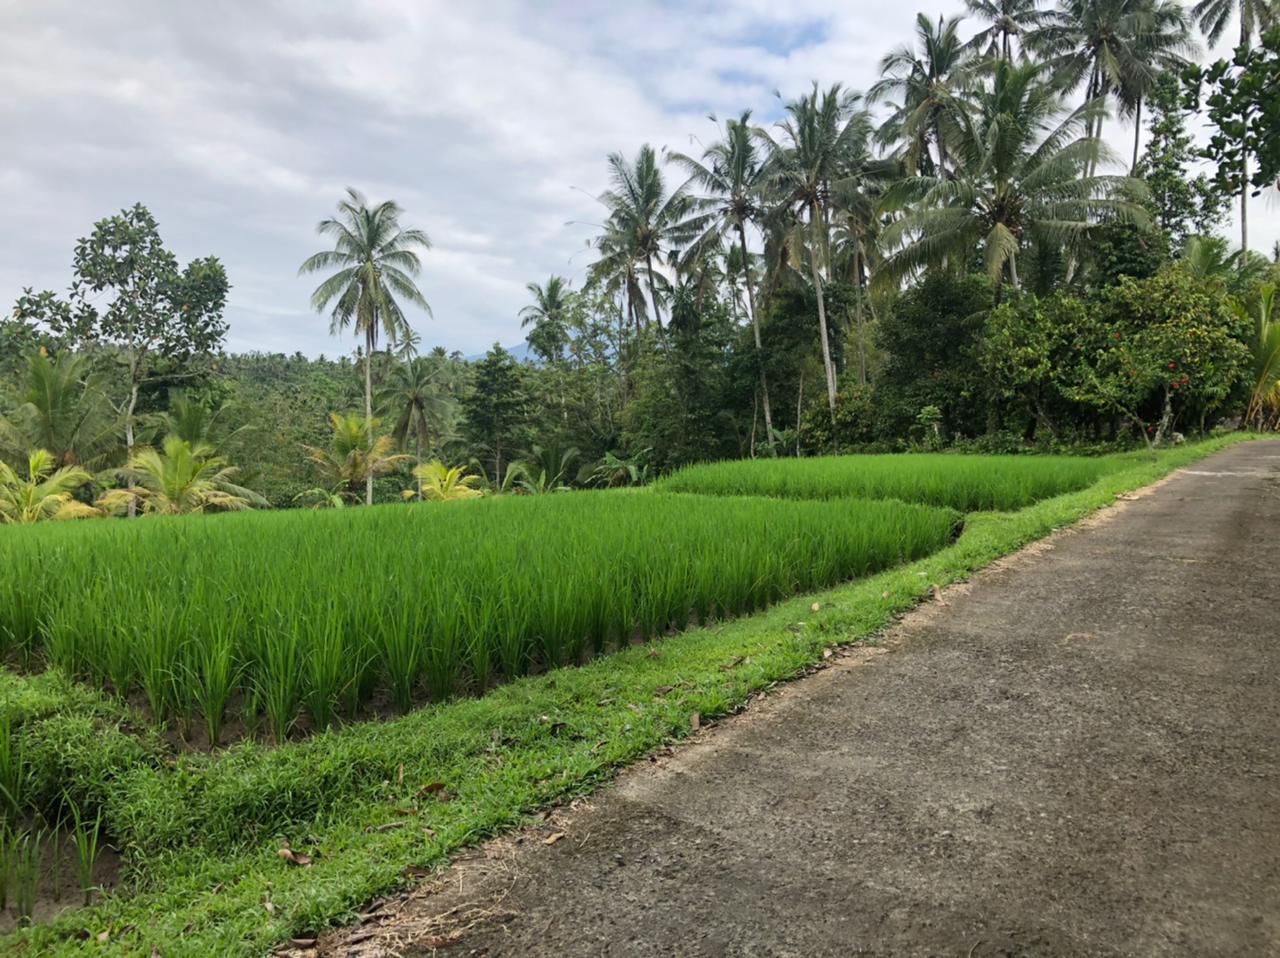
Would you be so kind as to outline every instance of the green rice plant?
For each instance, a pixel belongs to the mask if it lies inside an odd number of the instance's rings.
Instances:
[[[14,901],[20,924],[29,925],[32,919],[37,898],[41,875],[43,830],[33,832],[28,830],[17,835],[13,842],[12,865]]]
[[[322,622],[317,626],[316,637],[307,656],[308,679],[305,694],[306,706],[317,727],[326,729],[336,721],[336,713],[348,684],[355,681],[350,665],[346,637],[346,628],[339,610],[331,606],[324,614]]]
[[[275,742],[283,743],[297,722],[304,699],[306,686],[301,641],[305,623],[281,617],[274,628],[264,626],[259,629],[256,644],[258,655],[255,665],[255,694],[261,713],[265,716]]]
[[[190,698],[198,708],[204,724],[210,747],[217,747],[220,743],[228,706],[234,696],[242,669],[241,664],[237,661],[234,635],[228,630],[217,630],[207,641],[192,641],[184,670],[183,686],[190,690]]]
[[[350,718],[383,693],[402,711],[423,700],[424,688],[432,700],[561,665],[700,621],[750,612],[797,591],[822,587],[927,554],[950,540],[958,517],[949,510],[878,501],[768,501],[755,498],[585,492],[562,496],[491,498],[443,504],[395,505],[370,509],[182,517],[13,529],[0,538],[0,564],[19,554],[32,575],[38,567],[48,584],[46,606],[21,615],[40,622],[39,644],[53,664],[122,695],[140,689],[156,719],[178,718],[184,727],[201,718],[216,742],[236,701],[247,726],[262,721],[277,742],[286,739],[306,707],[320,727],[332,722],[339,707]],[[0,603],[0,622],[11,627],[8,610]]]
[[[72,813],[73,821],[72,835],[76,851],[76,864],[79,883],[84,896],[84,905],[91,905],[94,888],[94,873],[102,852],[101,836],[102,814],[100,809],[91,823],[82,815],[78,806],[67,796],[66,801]]]
[[[1092,458],[1056,456],[987,456],[948,454],[901,454],[897,455],[858,455],[796,459],[745,460],[694,465],[679,471],[656,484],[661,490],[712,495],[746,495],[782,498],[825,499],[855,497],[909,501],[966,511],[1012,511],[1052,496],[1084,488],[1102,475],[1125,466],[1119,457]]]
[[[13,868],[13,859],[15,852],[14,837],[6,821],[0,821],[0,912],[4,911],[8,906],[10,885]]]
[[[25,809],[28,774],[28,769],[22,753],[21,743],[12,725],[12,721],[8,713],[0,713],[0,828],[7,822],[16,823]]]

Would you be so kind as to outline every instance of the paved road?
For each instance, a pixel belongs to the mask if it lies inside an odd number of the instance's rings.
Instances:
[[[895,628],[883,654],[861,656],[789,686],[781,695],[712,730],[658,765],[631,772],[570,818],[567,838],[547,847],[533,838],[455,869],[445,890],[407,904],[399,930],[404,954],[432,953],[442,928],[475,922],[443,955],[529,956],[1164,955],[1280,956],[1280,446],[1257,442],[1220,453],[1134,500],[1001,564]]]

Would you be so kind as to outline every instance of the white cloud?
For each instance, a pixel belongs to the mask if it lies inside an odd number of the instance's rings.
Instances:
[[[605,185],[607,152],[631,153],[644,141],[689,151],[714,133],[705,114],[727,116],[748,107],[763,121],[778,113],[774,89],[793,96],[815,80],[864,89],[877,78],[880,55],[911,38],[915,9],[887,4],[739,0],[618,4],[572,0],[535,4],[506,0],[477,6],[413,0],[372,0],[340,6],[289,0],[209,6],[139,0],[126,6],[0,0],[0,119],[8,139],[0,155],[0,200],[10,215],[0,239],[0,304],[11,302],[23,286],[64,288],[75,238],[88,232],[93,221],[140,200],[152,208],[167,240],[183,258],[215,253],[226,263],[234,286],[228,309],[231,347],[335,354],[353,344],[328,338],[326,321],[307,307],[314,278],[296,276],[297,264],[318,247],[314,229],[350,183],[374,198],[395,197],[406,210],[406,222],[428,230],[437,247],[426,255],[422,285],[436,318],[416,317],[424,342],[476,353],[495,340],[517,343],[525,283],[557,271],[580,280],[590,259],[582,249],[601,213],[593,198]],[[1267,248],[1280,230],[1257,203],[1255,248]],[[1114,122],[1110,134],[1123,154],[1130,135]],[[939,11],[958,13],[960,2],[941,0]]]

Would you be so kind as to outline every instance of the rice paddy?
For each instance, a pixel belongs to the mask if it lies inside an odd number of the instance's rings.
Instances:
[[[0,655],[33,668],[44,662],[97,686],[144,700],[153,716],[217,744],[232,720],[282,741],[301,723],[322,727],[390,704],[399,710],[464,692],[482,692],[494,682],[567,664],[686,625],[751,612],[795,593],[869,574],[929,554],[950,540],[959,517],[949,509],[899,503],[846,500],[817,502],[592,492],[550,497],[505,497],[439,505],[396,506],[329,512],[263,513],[7,529],[0,537]]]
[[[872,499],[895,499],[965,511],[1014,511],[1045,498],[1081,489],[1126,464],[1122,459],[1055,456],[974,456],[951,454],[914,454],[906,455],[857,455],[803,459],[745,460],[689,466],[658,483],[660,490],[711,495],[745,495],[800,499],[828,499],[854,496]]]

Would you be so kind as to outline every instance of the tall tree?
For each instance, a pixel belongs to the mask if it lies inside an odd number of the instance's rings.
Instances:
[[[750,111],[744,111],[740,116],[726,121],[723,138],[706,149],[700,161],[676,151],[669,158],[689,172],[690,181],[706,194],[708,202],[703,208],[711,211],[704,234],[690,247],[695,251],[718,245],[727,235],[738,249],[736,276],[740,272],[745,288],[757,359],[763,413],[769,442],[773,441],[774,430],[771,405],[763,358],[763,348],[751,264],[752,258],[747,239],[747,228],[760,216],[762,200],[767,184],[766,169],[750,124]]]
[[[656,324],[661,329],[663,325],[659,289],[669,282],[659,268],[665,255],[680,248],[698,231],[700,224],[697,219],[690,220],[693,204],[684,185],[668,192],[655,150],[646,143],[631,162],[618,152],[608,156],[612,185],[598,197],[609,213],[604,234],[596,241],[603,254],[599,271],[616,271],[621,264],[645,278]]]
[[[989,58],[1013,59],[1013,41],[1017,38],[1020,53],[1025,53],[1025,37],[1043,24],[1046,15],[1038,0],[965,0],[968,14],[988,26],[979,32],[969,41],[969,45]]]
[[[493,468],[493,484],[501,488],[505,467],[523,442],[528,422],[530,400],[520,366],[507,350],[496,343],[476,366],[471,389],[462,399],[467,431],[471,441],[484,450]]]
[[[299,274],[333,271],[312,294],[312,305],[321,312],[332,303],[331,332],[335,334],[351,326],[364,340],[365,420],[370,448],[374,443],[372,360],[381,332],[392,343],[404,337],[410,329],[397,297],[430,313],[430,308],[414,280],[422,268],[418,251],[431,249],[430,239],[423,230],[402,228],[399,221],[403,210],[393,201],[384,201],[371,208],[363,195],[353,188],[347,188],[347,198],[338,203],[338,216],[320,221],[316,232],[334,241],[334,249],[318,252],[301,264]],[[366,471],[366,504],[373,504],[373,470]]]
[[[102,348],[119,357],[126,371],[129,392],[122,409],[127,450],[131,458],[136,444],[136,419],[140,390],[148,383],[179,380],[192,374],[198,363],[220,351],[227,327],[222,315],[229,287],[224,269],[215,256],[194,260],[183,269],[161,240],[156,220],[141,203],[96,223],[90,236],[77,241],[73,266],[74,276],[68,300],[60,300],[50,292],[34,294],[27,288],[17,305],[19,315],[42,322],[70,349]]]
[[[1107,150],[1090,129],[1102,104],[1094,99],[1065,114],[1062,90],[1044,75],[1044,65],[999,62],[989,88],[975,94],[973,119],[966,118],[955,142],[956,178],[913,177],[894,187],[889,198],[904,214],[883,232],[883,244],[894,251],[881,266],[878,277],[893,283],[928,266],[965,261],[976,248],[990,277],[1019,286],[1018,258],[1026,243],[1035,242],[1053,249],[1071,249],[1102,216],[1125,221],[1142,221],[1146,214],[1124,194],[1138,191],[1141,185],[1127,177],[1087,175],[1087,171]]]
[[[823,288],[823,275],[830,273],[830,226],[833,185],[843,178],[849,156],[867,151],[873,127],[859,95],[836,85],[821,93],[816,84],[809,94],[787,104],[785,117],[778,123],[777,138],[765,131],[756,131],[769,151],[767,182],[780,204],[797,214],[785,240],[791,262],[808,262],[809,276],[816,295],[819,331],[827,389],[829,411],[834,419],[836,402],[837,377],[832,355]]]
[[[1181,63],[1183,55],[1194,51],[1180,6],[1171,0],[1059,0],[1058,7],[1031,39],[1035,49],[1047,57],[1065,91],[1073,91],[1083,85],[1086,102],[1099,100],[1104,106],[1114,99],[1122,111],[1137,114],[1142,97],[1150,90],[1159,71]],[[1091,136],[1100,137],[1106,109],[1094,112],[1086,132]],[[1096,160],[1085,172],[1088,176],[1096,172]]]
[[[1280,25],[1269,28],[1256,48],[1247,41],[1238,46],[1229,60],[1222,58],[1205,68],[1191,67],[1185,72],[1188,85],[1186,108],[1199,113],[1203,91],[1208,121],[1213,130],[1202,154],[1217,165],[1215,180],[1221,189],[1240,196],[1241,250],[1248,250],[1248,199],[1251,189],[1256,193],[1280,181]],[[1252,160],[1258,160],[1257,170],[1251,169]]]
[[[926,175],[946,175],[948,164],[947,145],[959,105],[955,100],[973,56],[973,48],[961,41],[959,34],[960,18],[938,18],[936,22],[923,14],[918,14],[916,24],[917,47],[904,45],[892,51],[881,60],[879,67],[882,78],[869,89],[867,98],[870,104],[894,97],[894,110],[879,134],[884,142],[902,142],[908,168]],[[930,143],[937,152],[936,160],[930,155]]]
[[[1158,82],[1150,95],[1149,140],[1135,172],[1146,184],[1156,224],[1166,233],[1175,249],[1181,249],[1191,235],[1212,233],[1224,218],[1228,201],[1203,172],[1193,176],[1189,168],[1197,155],[1181,108],[1180,87],[1176,77],[1166,74]]]
[[[522,308],[519,313],[522,328],[533,327],[528,337],[529,344],[540,357],[549,362],[559,361],[568,342],[570,314],[574,296],[568,281],[563,276],[551,275],[544,286],[532,281],[525,286],[533,300],[532,304]]]

